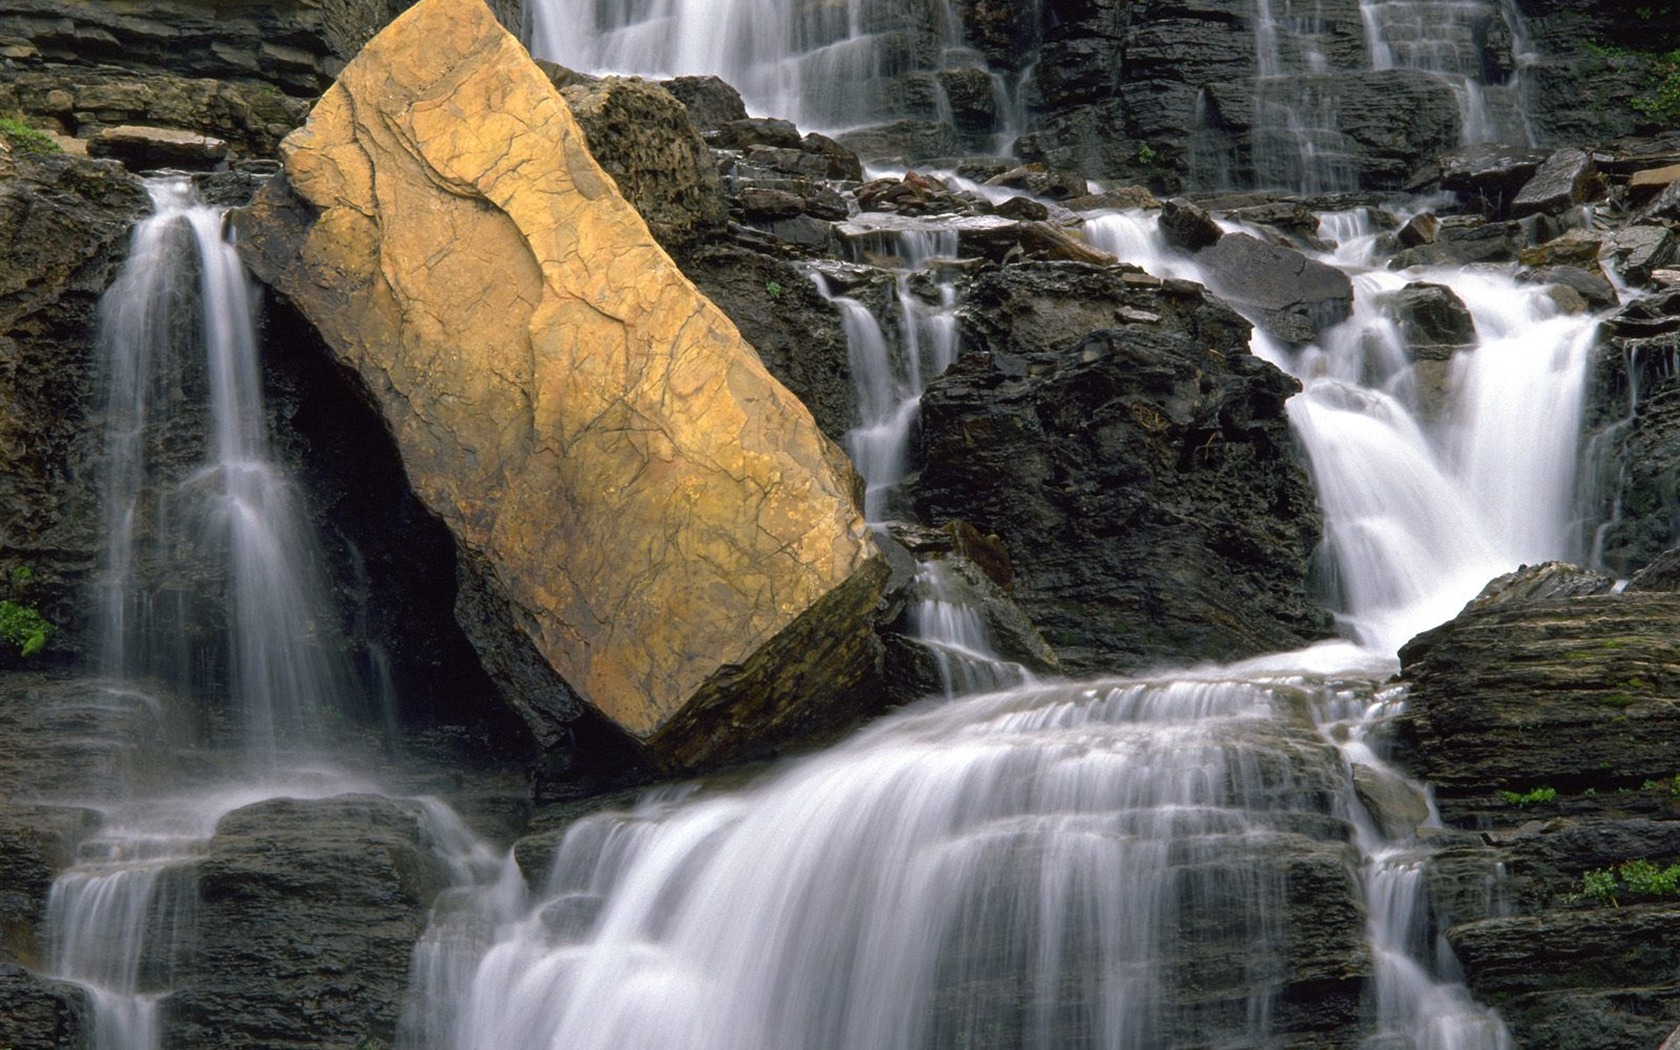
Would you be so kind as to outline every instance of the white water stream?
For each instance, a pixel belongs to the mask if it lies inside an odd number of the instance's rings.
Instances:
[[[134,778],[112,792],[67,800],[102,812],[104,821],[50,888],[42,934],[49,974],[85,986],[91,1000],[93,1050],[156,1050],[163,1042],[163,1004],[192,959],[198,932],[197,868],[223,815],[268,798],[312,799],[379,791],[374,782],[330,758],[326,728],[350,695],[349,677],[336,648],[321,556],[292,480],[269,447],[248,277],[223,232],[223,210],[201,204],[187,178],[163,177],[147,182],[155,213],[135,227],[130,258],[100,305],[108,427],[104,473],[108,548],[99,593],[103,618],[104,706],[134,715],[149,730],[132,741]],[[420,801],[427,837],[457,867],[472,856],[458,819],[436,802]],[[183,732],[178,723],[195,721],[170,706],[195,700],[215,711],[209,726]],[[224,651],[224,661],[204,660],[203,648]]]
[[[917,68],[918,33],[925,37],[920,66],[933,70],[963,52],[958,20],[946,2],[925,3],[913,14],[900,6],[867,0],[840,0],[817,4],[772,0],[529,0],[526,7],[533,54],[572,68],[593,72],[661,76],[717,74],[741,93],[751,112],[793,120],[804,129],[839,129],[891,120],[906,104],[896,93],[893,78]]]
[[[1290,931],[1292,872],[1345,880],[1366,914],[1350,918],[1374,961],[1365,993],[1370,1044],[1423,1050],[1507,1050],[1498,1018],[1471,1002],[1429,937],[1419,845],[1405,832],[1386,837],[1350,788],[1354,764],[1393,780],[1371,730],[1403,698],[1375,691],[1401,640],[1449,616],[1493,574],[1577,550],[1575,439],[1590,319],[1559,317],[1549,299],[1500,275],[1376,270],[1357,224],[1330,219],[1324,234],[1345,244],[1330,260],[1355,272],[1357,313],[1315,347],[1254,346],[1307,385],[1289,407],[1320,491],[1345,625],[1358,642],[1147,680],[1028,684],[915,707],[878,722],[835,749],[778,767],[743,789],[680,785],[568,826],[545,877],[493,857],[445,812],[431,820],[456,870],[414,955],[413,984],[399,1039],[410,1050],[842,1050],[1007,1047],[1143,1050],[1181,1041],[1266,1046],[1285,1023]],[[155,1006],[192,943],[191,865],[222,813],[271,793],[333,793],[344,781],[291,775],[299,764],[277,755],[228,787],[145,797],[109,810],[107,829],[55,886],[48,925],[54,971],[93,990],[100,1050],[153,1050],[159,1042]],[[819,6],[820,29],[792,30],[780,3],[654,3],[588,5],[576,18],[602,18],[590,46],[619,48],[645,71],[705,71],[764,84],[760,98],[783,102],[842,67],[868,48],[855,3]],[[851,445],[869,484],[871,520],[889,517],[906,472],[917,398],[956,352],[951,298],[924,304],[898,274],[895,328],[844,302],[863,414]],[[236,636],[234,675],[251,755],[264,755],[329,700],[334,670],[300,670],[313,645],[281,657]],[[282,507],[264,451],[248,442],[263,416],[233,382],[254,364],[211,364],[208,383],[247,416],[217,435],[198,480],[222,522]],[[1430,379],[1403,357],[1380,298],[1410,278],[1451,285],[1474,314],[1480,343]],[[1147,216],[1094,216],[1091,239],[1162,276],[1200,276],[1163,246]],[[191,228],[206,271],[219,268],[219,223],[167,188],[135,242]],[[928,636],[980,657],[985,642],[931,572],[924,614]],[[741,62],[739,73],[715,55],[650,64],[654,46],[696,48],[689,18],[717,29],[704,46]],[[143,600],[111,578],[113,637],[129,637]],[[256,607],[249,622],[234,598],[231,629],[301,633]],[[234,596],[250,562],[259,581],[272,548],[261,540],[228,568]],[[137,495],[114,518],[114,536],[149,505],[171,521],[183,513]],[[767,32],[798,71],[759,69]],[[144,561],[132,540],[115,540],[112,566]],[[918,265],[935,252],[909,244],[900,254]],[[589,69],[617,63],[583,55]]]
[[[1359,307],[1318,346],[1285,349],[1257,336],[1255,349],[1305,380],[1290,410],[1318,482],[1348,630],[1359,640],[1173,678],[1011,687],[892,715],[832,751],[795,762],[744,790],[675,789],[572,824],[557,847],[551,873],[528,884],[510,858],[497,878],[453,904],[416,957],[424,1019],[405,1033],[411,1050],[706,1048],[1153,1048],[1175,1040],[1264,1046],[1280,1028],[1291,864],[1349,849],[1356,886],[1372,968],[1365,995],[1370,1044],[1426,1050],[1507,1050],[1511,1042],[1498,1018],[1468,998],[1450,955],[1434,942],[1421,882],[1428,855],[1407,830],[1384,834],[1351,789],[1351,771],[1403,785],[1370,739],[1404,695],[1375,691],[1400,641],[1450,616],[1494,574],[1577,550],[1574,493],[1580,388],[1593,319],[1561,316],[1545,293],[1492,273],[1391,273],[1374,268],[1370,234],[1356,216],[1329,216],[1321,233],[1342,246],[1324,258],[1354,273]],[[902,449],[928,375],[910,383],[900,347],[858,302],[838,299],[851,337],[863,420],[852,440],[879,520],[906,468]],[[1384,294],[1420,278],[1451,285],[1474,316],[1480,344],[1442,367],[1444,390],[1428,403],[1383,306]],[[1194,264],[1166,247],[1145,214],[1093,215],[1090,239],[1162,276],[1201,277]],[[959,611],[929,603],[929,632],[954,637],[969,629]]]

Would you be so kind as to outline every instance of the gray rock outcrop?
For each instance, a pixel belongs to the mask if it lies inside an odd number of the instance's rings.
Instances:
[[[1248,323],[1194,285],[1159,281],[1135,272],[1077,264],[1034,263],[1012,266],[974,282],[963,327],[971,351],[930,387],[923,400],[916,508],[925,520],[963,519],[1003,539],[1015,568],[1014,596],[1072,672],[1234,657],[1298,645],[1328,631],[1328,618],[1306,591],[1306,565],[1320,530],[1318,511],[1281,408],[1297,384],[1247,351]]]

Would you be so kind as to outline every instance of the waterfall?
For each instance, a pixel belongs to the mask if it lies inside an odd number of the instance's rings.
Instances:
[[[955,256],[958,238],[952,231],[903,230],[884,235],[877,257],[896,259],[899,263],[894,272],[891,333],[858,299],[833,295],[820,273],[815,276],[819,291],[838,306],[848,347],[848,359],[858,411],[858,423],[845,437],[846,448],[866,485],[864,510],[866,520],[877,524],[906,509],[895,504],[909,465],[908,456],[922,395],[928,383],[953,363],[959,350],[956,316],[956,288],[949,278],[935,281],[936,302],[926,302],[912,289],[912,278],[925,272],[934,261]]]
[[[774,0],[526,0],[534,55],[588,72],[638,74],[662,77],[691,74],[716,74],[738,89],[752,112],[793,120],[807,128],[839,129],[894,119],[909,103],[897,78],[913,71],[939,69],[947,52],[960,48],[958,20],[946,1],[924,4],[914,13],[866,0],[811,4]]]
[[[1510,1050],[1499,1016],[1471,1000],[1444,945],[1433,943],[1424,879],[1429,851],[1410,825],[1439,824],[1424,790],[1387,765],[1376,729],[1405,703],[1404,691],[1382,686],[1401,641],[1451,616],[1494,574],[1579,550],[1575,445],[1593,318],[1563,316],[1543,291],[1490,271],[1380,271],[1365,214],[1325,215],[1321,259],[1353,274],[1355,314],[1312,346],[1286,347],[1257,332],[1253,349],[1303,380],[1289,408],[1326,511],[1326,554],[1342,583],[1340,616],[1356,642],[1146,679],[1067,683],[947,677],[947,695],[883,719],[833,750],[783,765],[744,788],[669,787],[567,826],[550,863],[522,870],[512,856],[439,911],[417,954],[404,1046],[412,1050],[685,1047],[903,1048],[1266,1045],[1287,1033],[1292,936],[1304,912],[1332,905],[1291,896],[1315,877],[1352,880],[1340,923],[1371,968],[1363,991],[1366,1044],[1437,1050]],[[902,436],[928,378],[914,340],[909,271],[938,253],[918,240],[875,246],[905,262],[884,318],[839,295],[862,418],[850,444],[871,489],[871,520],[882,520],[905,473]],[[1393,293],[1413,279],[1446,285],[1467,305],[1477,337],[1448,361],[1412,361],[1389,305]],[[1198,264],[1164,244],[1153,215],[1111,211],[1086,217],[1091,241],[1161,276],[1201,279]],[[973,608],[952,599],[945,567],[933,561],[918,580],[917,631],[956,650],[986,642]],[[1358,777],[1382,779],[1417,800],[1409,825],[1387,826],[1352,787]]]
[[[293,485],[269,449],[247,275],[221,231],[222,212],[197,203],[189,180],[164,177],[148,184],[156,212],[135,229],[131,258],[101,303],[100,325],[108,423],[104,477],[107,549],[100,594],[105,672],[116,679],[157,678],[184,692],[213,690],[224,676],[244,743],[257,752],[270,752],[283,741],[295,747],[317,736],[320,716],[343,689],[344,673],[331,647],[319,554]],[[205,667],[200,649],[226,651],[227,668]],[[208,647],[203,636],[218,629],[224,645]]]
[[[107,417],[104,486],[108,547],[99,592],[103,662],[114,703],[156,683],[177,696],[227,693],[239,773],[223,784],[124,784],[125,796],[100,803],[107,819],[50,889],[43,932],[50,974],[81,984],[90,992],[95,1050],[155,1050],[160,1045],[159,1004],[193,950],[197,905],[196,866],[223,814],[278,793],[314,798],[354,786],[344,778],[282,765],[282,752],[320,747],[320,717],[340,702],[344,678],[332,652],[320,558],[291,481],[269,448],[247,276],[222,231],[222,211],[200,204],[188,179],[169,177],[147,183],[155,211],[134,230],[130,258],[100,304],[100,324]],[[206,650],[226,653],[225,664],[203,656]]]
[[[742,793],[652,796],[632,811],[574,823],[558,847],[550,876],[500,929],[454,1014],[454,1026],[431,1047],[712,1047],[908,1048],[932,1046],[1155,1047],[1173,1030],[1263,1034],[1277,987],[1288,893],[1283,865],[1292,848],[1317,842],[1328,857],[1340,857],[1333,756],[1299,716],[1298,689],[1267,682],[1205,681],[1095,683],[1008,691],[910,711]],[[1174,988],[1217,972],[1227,991],[1179,1003]],[[1299,765],[1281,758],[1300,749],[1310,752]]]
[[[1321,0],[1255,0],[1255,73],[1251,154],[1255,184],[1311,194],[1360,188],[1360,147],[1344,131],[1345,74],[1396,69],[1417,71],[1449,86],[1457,103],[1461,143],[1531,143],[1536,140],[1525,108],[1524,77],[1534,58],[1513,0],[1358,0],[1359,26],[1366,44],[1361,65],[1333,46],[1340,28]],[[1200,145],[1199,166],[1214,171],[1219,152]]]
[[[1435,75],[1451,85],[1459,105],[1464,143],[1503,141],[1530,144],[1536,140],[1526,112],[1521,78],[1534,59],[1524,33],[1521,17],[1512,0],[1360,0],[1360,10],[1367,37],[1372,69],[1415,69]],[[1488,69],[1490,53],[1511,62],[1508,70]]]

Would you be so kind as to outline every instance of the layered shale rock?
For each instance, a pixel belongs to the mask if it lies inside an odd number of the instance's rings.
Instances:
[[[1015,571],[1014,596],[1071,670],[1082,672],[1241,656],[1295,646],[1328,633],[1328,617],[1307,592],[1307,566],[1322,524],[1312,490],[1290,436],[1283,406],[1298,384],[1248,351],[1249,324],[1196,285],[1124,270],[1073,263],[1023,263],[978,278],[964,315],[968,352],[928,388],[922,403],[921,471],[914,501],[923,520],[964,519],[1007,543]]]
[[[62,629],[52,637],[48,652],[72,653],[85,647],[83,606],[102,542],[100,512],[90,479],[98,449],[98,428],[94,419],[96,302],[127,253],[130,224],[149,209],[145,191],[116,162],[10,153],[0,142],[0,582],[0,596],[35,606]],[[0,645],[0,665],[11,649]]]
[[[1680,859],[1680,795],[1675,777],[1680,728],[1674,709],[1680,603],[1672,570],[1680,555],[1672,552],[1617,594],[1609,577],[1553,562],[1495,579],[1457,618],[1414,639],[1401,650],[1404,677],[1412,684],[1408,709],[1399,721],[1399,758],[1430,781],[1444,822],[1476,833],[1450,833],[1430,872],[1433,921],[1463,964],[1466,982],[1479,999],[1499,1009],[1519,1046],[1590,1050],[1640,1050],[1657,1044],[1669,1030],[1680,995],[1672,893],[1624,875],[1627,864],[1657,873]]]
[[[444,867],[431,852],[421,806],[414,801],[347,795],[323,800],[272,799],[236,810],[221,820],[197,873],[200,903],[198,943],[163,1008],[168,1019],[163,1045],[169,1050],[186,1050],[213,1045],[287,1048],[392,1046],[407,984],[410,952],[425,927],[430,902],[448,883]]]
[[[563,99],[478,0],[424,0],[391,25],[353,62],[284,151],[293,199],[277,188],[251,213],[245,245],[252,265],[311,318],[340,359],[359,376],[397,439],[414,492],[452,530],[460,550],[458,618],[513,702],[545,744],[559,742],[582,699],[643,743],[668,767],[698,766],[741,756],[842,721],[877,653],[870,622],[886,572],[855,509],[851,468],[794,397],[774,381],[729,321],[681,275],[594,160]]]
[[[1414,685],[1409,710],[1401,721],[1403,752],[1412,769],[1434,785],[1445,816],[1475,804],[1497,804],[1499,790],[1524,792],[1543,786],[1580,790],[1673,775],[1680,723],[1671,699],[1680,689],[1680,647],[1674,627],[1680,620],[1680,594],[1644,591],[1609,594],[1610,579],[1587,574],[1581,587],[1551,580],[1537,588],[1532,578],[1542,569],[1530,569],[1497,582],[1455,619],[1415,638],[1401,649],[1402,673]],[[1501,590],[1526,588],[1514,597],[1501,601]]]

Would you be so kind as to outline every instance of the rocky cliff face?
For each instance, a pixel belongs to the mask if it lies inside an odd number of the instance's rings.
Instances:
[[[1610,593],[1611,579],[1571,567],[1547,564],[1496,581],[1458,617],[1410,642],[1401,652],[1403,677],[1410,683],[1409,710],[1400,721],[1399,757],[1433,785],[1448,832],[1437,839],[1444,851],[1431,868],[1433,924],[1460,957],[1472,992],[1500,1010],[1521,1047],[1615,1050],[1653,1047],[1671,1032],[1680,994],[1675,978],[1674,896],[1639,878],[1640,864],[1659,872],[1680,859],[1680,798],[1675,789],[1679,721],[1673,709],[1676,628],[1680,613],[1670,568],[1635,579],[1625,593]]]
[[[929,519],[962,518],[1005,539],[1015,568],[1015,596],[1072,670],[1088,671],[1237,656],[1293,647],[1328,633],[1328,619],[1306,590],[1307,564],[1320,533],[1318,507],[1288,431],[1282,403],[1298,388],[1294,381],[1247,352],[1248,323],[1193,284],[1074,262],[1012,266],[975,282],[964,317],[970,352],[932,385],[924,399],[917,509]]]
[[[706,764],[769,744],[791,723],[823,723],[871,665],[869,620],[884,576],[852,503],[850,467],[795,400],[772,380],[723,315],[693,291],[586,151],[582,136],[553,87],[479,4],[429,0],[398,20],[357,58],[286,151],[290,182],[306,205],[287,209],[274,197],[253,223],[252,261],[305,311],[367,386],[399,441],[415,491],[455,532],[462,556],[462,618],[542,740],[553,742],[577,712],[573,692],[676,766]],[[819,691],[771,681],[778,658],[793,654],[796,680],[826,683]],[[719,733],[730,722],[752,726],[748,740]]]
[[[0,11],[0,112],[14,113],[75,142],[89,139],[108,127],[140,125],[206,134],[232,146],[237,157],[271,157],[281,137],[303,120],[312,101],[365,42],[407,6],[409,0],[289,0],[276,4],[229,4],[184,0],[161,0],[115,5],[89,0],[3,0]],[[498,16],[517,31],[522,18],[518,0],[492,0]]]
[[[150,208],[144,191],[117,163],[11,153],[0,143],[0,507],[0,596],[33,605],[65,630],[53,638],[50,649],[67,655],[86,649],[86,592],[103,543],[97,495],[88,481],[93,473],[97,405],[95,335],[97,301],[126,255],[130,225]]]

